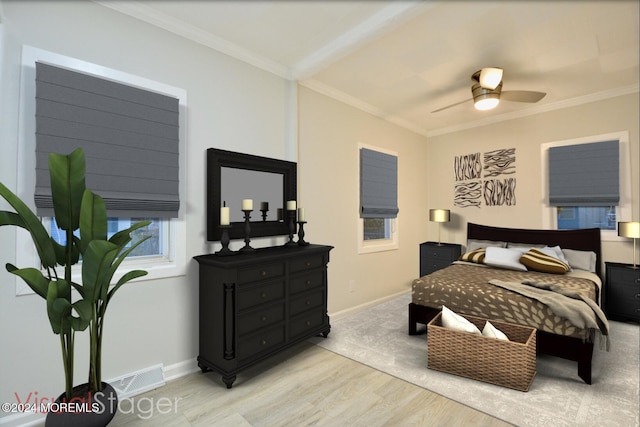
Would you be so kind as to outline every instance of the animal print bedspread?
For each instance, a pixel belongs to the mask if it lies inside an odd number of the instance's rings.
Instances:
[[[554,283],[596,301],[598,284],[591,280],[565,275],[514,271],[460,263],[456,263],[444,269],[438,270],[426,276],[414,280],[412,287],[412,303],[439,309],[443,305],[459,313],[533,327],[550,333],[581,338],[589,338],[589,331],[579,329],[564,319],[557,316],[546,306],[539,302],[489,283],[492,279],[521,282],[525,280],[533,280],[540,283]]]

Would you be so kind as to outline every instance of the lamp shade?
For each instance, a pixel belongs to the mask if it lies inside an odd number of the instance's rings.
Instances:
[[[640,238],[640,222],[618,222],[618,236],[630,238]]]
[[[449,222],[450,220],[450,211],[446,209],[430,209],[429,212],[429,220],[432,222]]]

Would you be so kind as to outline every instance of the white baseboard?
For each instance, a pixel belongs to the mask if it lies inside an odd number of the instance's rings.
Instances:
[[[201,371],[200,370],[195,359],[190,359],[170,365],[164,367],[164,376],[166,381],[170,381],[196,372]]]
[[[405,290],[397,293],[374,300],[366,303],[330,314],[331,320],[338,320],[340,319],[367,309],[371,307],[382,303],[396,298],[411,291],[409,290]]]

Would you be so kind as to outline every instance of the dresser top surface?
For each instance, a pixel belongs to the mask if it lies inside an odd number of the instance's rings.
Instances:
[[[193,257],[200,264],[231,268],[248,264],[253,264],[257,262],[267,262],[279,259],[294,257],[306,256],[330,251],[334,246],[311,244],[307,246],[291,246],[293,247],[278,246],[262,248],[256,248],[254,252],[248,253],[237,253],[233,255],[223,256],[219,256],[215,254],[206,254]]]

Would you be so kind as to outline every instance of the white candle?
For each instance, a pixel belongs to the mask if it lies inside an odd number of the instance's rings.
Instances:
[[[253,200],[251,199],[243,199],[242,202],[242,210],[245,211],[249,211],[253,210]]]
[[[230,212],[229,207],[221,207],[220,210],[220,225],[229,225],[230,223]]]
[[[295,211],[296,209],[296,201],[294,200],[289,200],[291,201],[287,201],[286,205],[286,209],[289,211]]]
[[[260,210],[264,211],[268,211],[269,209],[269,203],[267,202],[261,202],[260,205]]]
[[[305,212],[304,208],[298,208],[298,221],[300,222],[304,222],[305,220]]]

